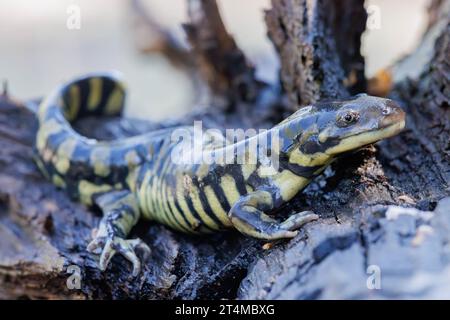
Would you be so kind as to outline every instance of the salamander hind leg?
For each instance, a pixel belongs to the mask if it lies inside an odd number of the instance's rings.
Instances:
[[[127,236],[131,229],[137,222],[140,215],[138,206],[134,194],[128,191],[115,191],[101,195],[96,198],[95,202],[102,210],[104,214],[94,238],[89,244],[87,250],[100,255],[99,268],[104,271],[107,267],[112,257],[118,252],[133,264],[133,268],[132,274],[135,278],[139,273],[141,268],[141,261],[136,255],[135,250],[138,249],[142,251],[144,261],[150,253],[150,248],[140,239],[126,239]]]
[[[310,211],[306,211],[295,214],[291,216],[283,222],[279,222],[263,212],[273,209],[273,200],[270,191],[256,191],[243,197],[230,209],[229,216],[232,223],[235,228],[242,233],[257,238],[267,240],[272,240],[295,237],[298,233],[297,229],[306,223],[318,219],[317,215]]]

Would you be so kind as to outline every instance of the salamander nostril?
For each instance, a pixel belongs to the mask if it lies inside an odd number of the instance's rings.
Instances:
[[[389,115],[391,112],[391,108],[387,107],[385,107],[384,109],[383,107],[382,114],[385,115]]]

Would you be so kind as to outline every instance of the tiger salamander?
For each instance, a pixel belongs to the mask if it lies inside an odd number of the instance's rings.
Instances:
[[[83,137],[72,129],[70,123],[84,116],[116,116],[121,114],[125,98],[125,88],[119,77],[113,73],[98,73],[82,77],[60,86],[41,103],[38,112],[39,126],[36,139],[36,162],[41,171],[57,186],[66,190],[70,196],[85,204],[95,206],[102,210],[103,216],[95,235],[87,250],[100,255],[99,266],[104,271],[115,253],[120,253],[132,263],[134,277],[140,272],[141,262],[134,251],[138,249],[149,254],[149,247],[139,239],[127,239],[128,233],[141,217],[159,222],[179,231],[195,234],[209,233],[234,228],[246,235],[261,239],[270,240],[295,237],[300,226],[318,217],[310,211],[299,212],[280,222],[270,216],[274,210],[291,199],[338,156],[396,134],[405,126],[405,115],[401,108],[391,100],[361,94],[346,100],[320,103],[302,108],[271,129],[233,143],[223,144],[227,137],[205,133],[199,142],[205,153],[213,158],[228,152],[241,159],[251,158],[255,153],[244,147],[254,145],[257,153],[279,159],[276,166],[268,166],[257,157],[256,161],[207,162],[198,161],[184,162],[174,161],[174,154],[186,154],[186,139],[173,139],[174,128],[164,129],[116,141],[100,141]],[[260,138],[276,137],[277,143],[259,144]],[[182,127],[191,133],[193,128]],[[198,153],[192,152],[192,156],[198,158]]]

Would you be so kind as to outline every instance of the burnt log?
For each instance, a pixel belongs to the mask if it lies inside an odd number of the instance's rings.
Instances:
[[[236,42],[226,29],[220,14],[217,2],[214,0],[187,0],[189,22],[183,25],[188,40],[192,47],[197,63],[198,69],[211,90],[213,98],[225,99],[227,109],[234,109],[235,104],[239,102],[254,102],[257,97],[259,84],[255,77],[255,69],[243,52],[238,46]]]
[[[389,95],[401,103],[407,114],[407,126],[405,131],[397,137],[379,143],[376,149],[364,150],[370,154],[363,157],[361,152],[334,166],[330,178],[326,178],[322,188],[320,179],[305,192],[308,196],[298,201],[323,214],[321,223],[307,225],[303,230],[303,235],[291,242],[273,250],[253,264],[239,289],[238,299],[339,299],[398,298],[450,298],[448,239],[450,215],[450,156],[449,152],[450,130],[449,86],[450,66],[450,28],[448,15],[442,15],[438,24],[444,24],[436,41],[429,43],[429,34],[424,34],[424,41],[431,45],[431,58],[425,66],[416,65],[424,70],[417,78],[406,77],[395,85]],[[410,58],[421,54],[423,43]],[[395,66],[392,70],[399,70],[401,66]]]
[[[341,98],[353,93],[363,92],[365,87],[364,68],[364,60],[360,53],[361,35],[364,30],[367,16],[363,6],[364,0],[339,1],[272,0],[272,8],[266,11],[265,17],[268,29],[268,33],[281,59],[281,80],[289,98],[291,107],[294,111],[300,106],[316,102],[320,99],[335,98]]]

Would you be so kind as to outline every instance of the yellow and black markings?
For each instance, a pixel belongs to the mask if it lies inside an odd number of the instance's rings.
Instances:
[[[146,247],[141,241],[124,239],[140,216],[162,223],[177,230],[194,234],[215,232],[233,227],[245,234],[262,239],[292,238],[301,224],[314,220],[317,216],[309,212],[299,213],[280,223],[268,215],[275,208],[291,199],[340,154],[393,135],[405,126],[403,111],[390,100],[366,96],[358,96],[347,101],[323,103],[302,108],[277,126],[262,134],[261,138],[275,137],[279,140],[264,144],[254,143],[258,137],[248,138],[231,146],[224,146],[225,137],[217,137],[218,132],[202,141],[210,159],[233,151],[233,164],[227,162],[180,164],[172,159],[172,152],[181,142],[171,140],[172,129],[164,129],[139,136],[111,142],[101,142],[81,136],[69,124],[84,116],[121,115],[125,98],[125,87],[116,76],[108,74],[94,74],[76,80],[60,87],[45,99],[38,112],[39,128],[36,139],[37,158],[36,162],[40,170],[56,185],[67,190],[71,196],[88,205],[96,205],[103,209],[105,217],[102,221],[96,236],[90,245],[90,250],[102,249],[100,264],[104,269],[115,252],[119,252],[133,263],[133,274],[139,270],[140,263],[134,252],[135,247]],[[256,155],[277,156],[278,166],[265,166]],[[246,150],[253,145],[257,150]]]

